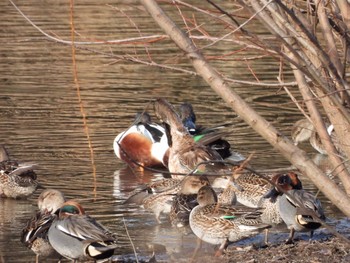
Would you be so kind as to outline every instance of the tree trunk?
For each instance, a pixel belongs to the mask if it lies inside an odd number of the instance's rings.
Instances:
[[[239,115],[258,133],[265,139],[304,174],[308,176],[311,180],[345,215],[350,216],[350,200],[348,196],[313,163],[306,153],[297,147],[286,137],[279,132],[268,122],[256,112],[233,90],[227,85],[223,78],[219,75],[215,69],[210,66],[199,51],[187,36],[163,11],[154,0],[141,0],[141,2],[156,22],[187,55],[195,69],[219,96]]]

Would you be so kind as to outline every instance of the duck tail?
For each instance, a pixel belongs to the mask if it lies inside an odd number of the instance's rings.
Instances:
[[[85,253],[85,254],[97,260],[100,259],[105,259],[111,257],[115,251],[113,250],[117,248],[117,244],[113,242],[99,241],[96,241],[92,242],[88,242],[90,243],[86,246]]]

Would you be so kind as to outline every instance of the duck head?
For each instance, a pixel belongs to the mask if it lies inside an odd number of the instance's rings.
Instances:
[[[209,185],[209,181],[207,177],[203,175],[199,176],[195,175],[190,175],[183,179],[182,183],[181,184],[181,188],[180,193],[186,195],[192,194],[196,194],[199,190],[201,187]]]
[[[57,190],[53,189],[45,189],[40,195],[38,198],[38,204],[39,210],[43,213],[49,213],[53,214],[54,213],[64,204],[65,200],[63,193]]]
[[[299,179],[297,174],[293,172],[288,172],[290,173],[278,174],[273,176],[271,180],[274,184],[274,186],[262,197],[266,198],[270,198],[272,202],[276,201],[277,196],[281,195],[285,192],[293,189],[298,190],[298,189],[302,189],[302,184],[300,180]]]
[[[85,214],[85,210],[83,208],[78,202],[72,201],[68,201],[64,203],[58,211],[59,211],[59,218],[62,219],[63,219],[69,216],[79,215],[83,215]]]
[[[196,116],[193,109],[192,105],[189,103],[184,103],[180,105],[179,110],[181,119],[184,126],[186,127],[190,134],[195,134],[196,132],[196,123],[195,125],[196,120]]]
[[[215,192],[211,186],[207,185],[200,188],[197,195],[197,201],[200,206],[205,206],[211,204],[217,203],[217,196]]]

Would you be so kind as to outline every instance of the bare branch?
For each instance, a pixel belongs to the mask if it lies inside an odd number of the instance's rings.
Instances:
[[[195,69],[220,97],[257,132],[279,151],[302,172],[306,174],[319,189],[345,214],[350,216],[350,199],[344,192],[340,190],[334,182],[324,175],[324,174],[310,159],[305,152],[293,145],[289,139],[285,137],[279,132],[268,122],[254,111],[234,90],[229,87],[221,76],[207,62],[197,48],[193,45],[191,41],[163,11],[154,0],[141,0],[141,2],[156,22],[187,55]]]

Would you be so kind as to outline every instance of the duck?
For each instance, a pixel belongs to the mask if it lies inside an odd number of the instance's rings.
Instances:
[[[264,223],[275,226],[284,223],[279,213],[276,200],[278,193],[276,194],[274,186],[267,180],[266,180],[254,172],[236,172],[233,179],[226,177],[228,176],[216,178],[211,186],[216,187],[228,185],[229,189],[233,192],[238,203],[251,208],[258,208],[261,212],[261,218]],[[281,177],[280,181],[287,180],[289,185],[292,189],[302,189],[302,184],[298,177],[298,174],[292,171],[285,173],[277,173],[277,174],[261,173],[266,178],[275,181]],[[230,184],[230,180],[234,180],[234,185]]]
[[[126,130],[120,133],[115,137],[113,145],[115,155],[130,166],[139,168],[141,170],[145,167],[166,167],[168,160],[167,152],[169,147],[164,127],[153,122],[152,123],[151,116],[146,112],[136,113],[135,120],[135,124]]]
[[[280,196],[273,194],[275,187],[271,185],[271,190],[265,193],[258,203],[258,207],[263,211],[261,217],[263,222],[270,224],[273,226],[279,225],[285,223],[280,213],[278,205],[278,200]],[[298,190],[302,190],[302,183],[299,178],[297,173],[291,171],[286,173],[279,173],[272,176],[271,181],[279,185],[284,184],[288,184],[291,189]],[[267,236],[266,239],[267,241]]]
[[[194,177],[189,175],[190,179],[186,179],[182,184],[179,191],[174,195],[169,215],[169,218],[172,226],[179,228],[188,226],[189,222],[189,215],[192,209],[197,205],[198,205],[197,200],[197,192],[201,187],[206,185],[210,185],[209,179],[204,175]]]
[[[191,175],[185,177],[179,181],[179,183],[173,187],[170,188],[159,193],[153,194],[144,199],[142,203],[143,207],[147,210],[151,210],[155,215],[156,219],[159,224],[161,223],[160,216],[162,214],[168,215],[174,210],[173,205],[174,197],[177,195],[189,195],[198,193],[199,188],[210,183],[207,177],[203,175]]]
[[[243,191],[243,189],[239,186],[230,181],[227,176],[225,176],[226,180],[222,177],[218,177],[213,181],[211,185],[217,195],[218,203],[226,205],[233,205],[233,206],[237,204],[237,199],[236,192],[239,191]]]
[[[320,137],[312,123],[306,118],[305,118],[298,120],[293,126],[291,132],[291,136],[293,141],[294,141],[295,146],[302,142],[309,140],[309,141],[311,145],[315,150],[321,154],[326,155],[327,155],[327,151],[325,149],[324,145],[323,145]],[[334,126],[330,124],[326,121],[327,131],[335,145],[338,151],[340,150],[338,146],[338,144],[336,136],[334,132]]]
[[[194,207],[198,205],[197,198],[197,193],[187,193],[184,191],[180,191],[173,199],[171,210],[169,215],[172,226],[176,226],[178,228],[186,227],[189,223],[189,215],[191,211]],[[228,183],[226,186],[222,185],[215,187],[215,184],[211,185],[209,181],[208,179],[207,184],[212,186],[217,196],[217,203],[221,205],[234,206],[237,202],[236,194],[235,193],[237,190],[237,185],[232,184]]]
[[[196,142],[200,142],[203,144],[208,146],[214,150],[218,152],[223,159],[230,159],[237,162],[240,162],[246,159],[242,155],[237,152],[231,151],[231,144],[226,140],[221,137],[225,136],[230,134],[222,129],[226,128],[228,125],[232,125],[230,123],[219,125],[214,127],[206,128],[202,126],[196,124],[196,116],[192,104],[185,102],[180,104],[179,109],[180,117],[184,126],[193,137]]]
[[[48,240],[48,230],[55,217],[54,214],[61,206],[65,202],[65,198],[62,192],[54,189],[45,189],[39,196],[37,201],[39,210],[27,223],[23,229],[21,233],[21,241],[25,246],[33,251],[36,255],[36,262],[39,262],[39,257],[44,258],[51,257],[60,258],[60,256],[53,248],[50,244]]]
[[[268,198],[277,198],[277,205],[280,216],[287,226],[290,231],[289,236],[285,244],[289,244],[293,243],[295,232],[310,232],[312,238],[314,230],[315,230],[322,226],[322,223],[326,218],[321,202],[311,193],[303,189],[296,189],[293,186],[293,178],[283,175],[285,176],[277,176],[272,179],[279,188],[274,187],[266,196]]]
[[[115,235],[93,218],[86,214],[82,206],[77,202],[73,200],[68,200],[55,213],[56,216],[49,229],[48,236],[49,241],[53,248],[62,256],[75,262],[79,260],[105,260],[111,258],[117,246],[117,241]]]
[[[133,203],[141,205],[146,198],[152,195],[160,193],[168,190],[173,189],[178,186],[181,182],[181,178],[162,178],[147,184],[143,184],[139,186],[134,190],[129,193],[127,199],[122,203],[127,204]]]
[[[26,198],[34,193],[38,187],[37,176],[34,170],[38,165],[31,163],[21,163],[15,160],[10,160],[9,156],[5,147],[2,144],[0,147],[0,157],[1,155],[0,164],[0,197],[13,198],[15,199]]]
[[[189,225],[189,216],[191,211],[194,207],[198,205],[197,198],[197,194],[185,194],[179,193],[174,196],[171,207],[169,215],[170,222],[173,227],[182,228],[183,228]]]
[[[223,164],[223,160],[218,152],[205,145],[196,142],[192,136],[185,127],[175,109],[165,98],[157,98],[154,103],[155,112],[157,116],[164,124],[167,130],[169,147],[169,155],[168,168],[173,177],[180,177],[189,174],[201,173],[215,171],[215,173],[219,173],[222,171],[229,171],[229,168]]]
[[[222,187],[226,187],[226,185],[230,185],[229,181],[230,182],[234,183],[236,186],[231,188],[235,193],[237,201],[238,202],[243,205],[252,208],[259,208],[259,203],[261,199],[271,188],[271,184],[266,180],[259,176],[254,172],[244,171],[246,170],[240,171],[235,170],[233,173],[233,177],[226,175],[215,178],[215,179],[212,185],[217,188]],[[264,174],[265,176],[269,176],[268,174]]]
[[[204,186],[198,191],[197,198],[198,205],[192,209],[189,219],[190,226],[194,234],[201,240],[208,243],[220,246],[215,255],[220,256],[225,249],[226,249],[230,242],[234,242],[251,237],[259,233],[263,230],[271,227],[271,226],[262,222],[260,218],[261,213],[257,210],[254,210],[243,207],[239,208],[237,207],[221,205],[217,203],[217,197],[214,189],[210,186]]]

